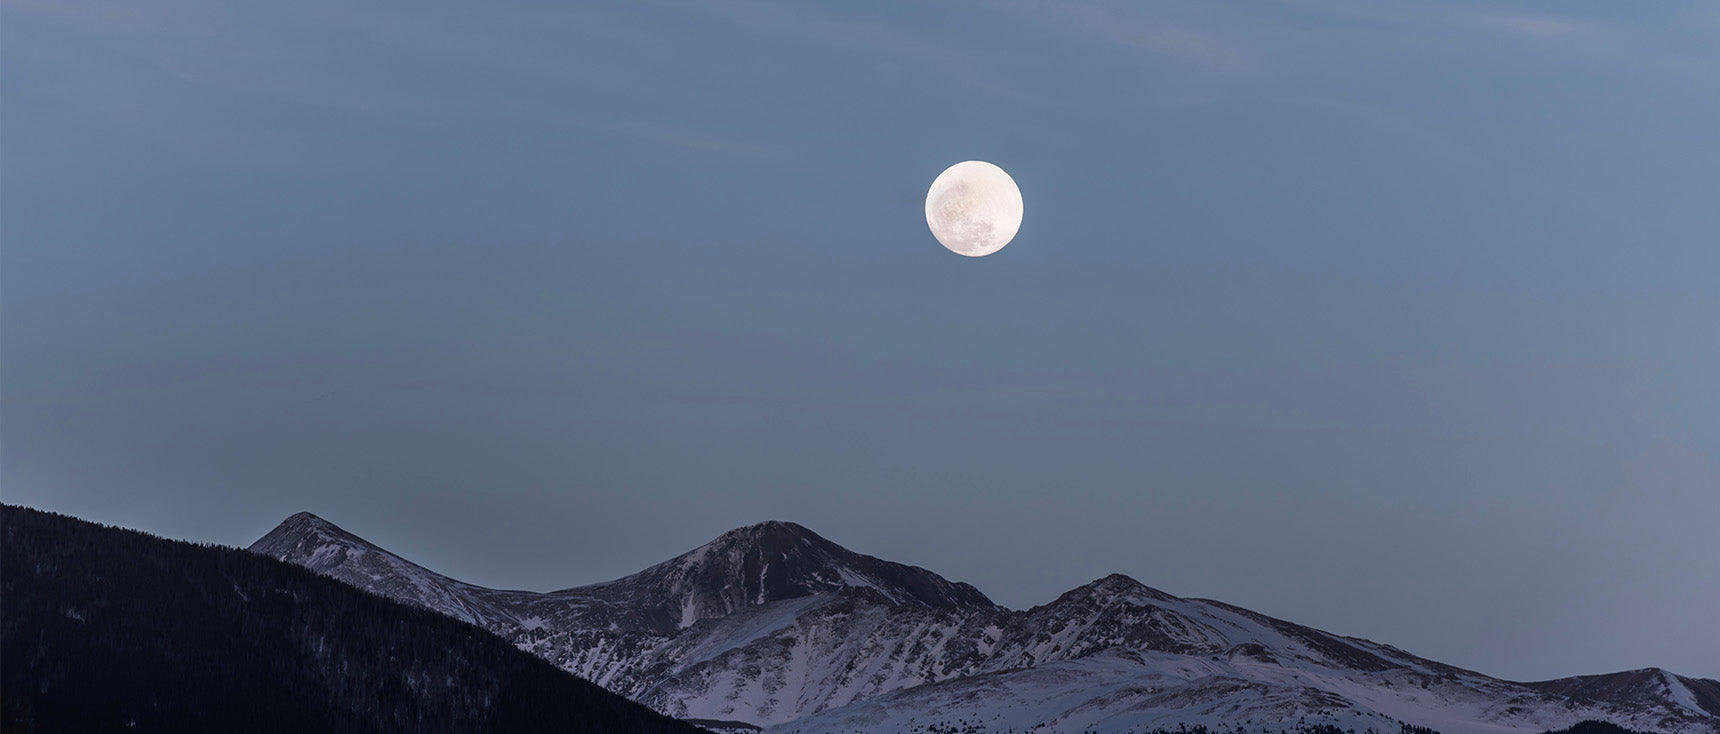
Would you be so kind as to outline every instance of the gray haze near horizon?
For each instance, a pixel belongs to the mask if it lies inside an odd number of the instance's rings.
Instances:
[[[766,518],[793,520],[858,551],[927,567],[1022,608],[1114,571],[1178,595],[1214,598],[1506,678],[1534,679],[1653,666],[1720,678],[1720,173],[1720,9],[1712,3],[906,3],[109,3],[15,0],[3,4],[0,497],[177,538],[245,546],[294,511],[309,510],[434,570],[487,586],[546,590],[616,578]],[[1002,165],[1021,184],[1027,216],[1013,245],[982,261],[950,255],[925,231],[921,198],[939,170],[975,157]]]

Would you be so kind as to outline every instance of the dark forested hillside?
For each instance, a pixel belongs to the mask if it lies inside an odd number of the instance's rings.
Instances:
[[[179,731],[691,732],[700,731],[578,679],[472,625],[381,598],[298,567],[237,549],[189,544],[8,505],[0,510],[0,729],[10,732]]]

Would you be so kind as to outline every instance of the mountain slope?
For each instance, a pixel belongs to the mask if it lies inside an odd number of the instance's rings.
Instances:
[[[925,570],[858,555],[790,523],[766,523],[726,533],[708,545],[618,581],[546,593],[488,590],[430,574],[323,522],[295,516],[297,531],[273,532],[254,547],[349,581],[454,614],[472,614],[523,649],[673,716],[747,722],[786,731],[898,731],[966,721],[989,730],[1137,730],[1195,725],[1330,723],[1359,731],[1396,729],[1398,720],[1446,731],[1539,732],[1594,718],[1667,733],[1720,731],[1720,718],[1702,704],[1709,682],[1678,678],[1678,687],[1639,686],[1610,697],[1580,683],[1517,684],[1427,660],[1379,643],[1336,635],[1213,601],[1178,598],[1119,574],[1099,579],[1025,612],[1002,609],[965,584],[951,583]]]
[[[552,608],[579,607],[594,616],[625,609],[631,625],[667,634],[703,619],[722,617],[748,606],[856,587],[873,588],[895,603],[935,608],[997,606],[971,585],[950,582],[927,570],[854,553],[794,523],[770,522],[733,530],[694,550],[630,576],[610,582],[545,594],[492,590],[467,584],[429,571],[365,541],[310,513],[297,513],[250,546],[250,550],[346,580],[383,595],[488,626],[529,625],[519,613],[548,598]]]
[[[561,731],[696,732],[696,728],[667,718],[522,653],[485,630],[379,597],[251,552],[167,540],[30,509],[0,506],[0,727],[8,731]]]
[[[659,631],[684,628],[701,619],[723,617],[745,607],[847,588],[872,588],[893,603],[930,608],[997,607],[971,585],[950,582],[927,570],[854,553],[794,523],[771,521],[731,531],[701,547],[630,577],[584,589],[612,600],[648,609]]]
[[[1684,708],[1720,718],[1720,681],[1683,677],[1656,667],[1610,674],[1579,676],[1524,684],[1534,689],[1579,700],[1618,706],[1638,705],[1656,701],[1674,701]]]
[[[488,590],[436,574],[371,544],[309,513],[299,513],[290,517],[249,547],[251,552],[290,562],[319,573],[336,577],[377,594],[490,628],[510,620],[505,611],[485,602]]]

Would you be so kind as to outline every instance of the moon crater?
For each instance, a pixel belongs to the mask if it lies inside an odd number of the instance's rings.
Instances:
[[[994,253],[1009,243],[1019,230],[1023,212],[1023,204],[1019,189],[1011,177],[996,165],[982,161],[965,161],[949,167],[935,179],[928,193],[925,206],[927,223],[935,238],[951,252],[970,257],[980,257]]]

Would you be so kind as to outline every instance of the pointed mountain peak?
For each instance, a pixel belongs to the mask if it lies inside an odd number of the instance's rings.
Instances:
[[[1089,586],[1100,588],[1128,590],[1139,588],[1150,588],[1126,574],[1118,573],[1113,573],[1089,583]]]
[[[248,550],[286,560],[292,549],[306,550],[315,547],[335,545],[353,549],[378,550],[375,546],[311,512],[299,512],[288,517],[275,528],[251,545]]]
[[[313,513],[306,511],[302,511],[290,515],[279,524],[277,528],[324,529],[341,530],[335,524]]]
[[[377,547],[310,512],[299,512],[288,517],[275,528],[252,544],[247,550],[311,567],[319,572],[328,570],[313,562],[313,556],[321,556],[317,560],[326,560],[339,548],[344,556],[347,551],[357,552],[380,551]]]
[[[684,628],[703,618],[722,617],[745,607],[849,589],[870,589],[891,603],[938,608],[968,607],[997,608],[981,591],[967,584],[949,581],[928,570],[855,553],[796,523],[768,521],[728,531],[701,547],[635,575],[602,586],[637,599],[641,596],[655,600],[657,624],[666,629]]]
[[[743,528],[735,528],[721,535],[761,536],[766,535],[802,535],[819,536],[802,524],[790,523],[784,519],[768,519],[762,523],[749,524]]]
[[[283,520],[277,527],[277,531],[282,529],[302,533],[336,533],[349,534],[337,526],[323,518],[310,512],[298,512]]]
[[[1066,602],[1078,600],[1090,600],[1102,602],[1123,599],[1150,599],[1160,601],[1175,601],[1177,597],[1145,585],[1131,577],[1120,573],[1113,573],[1064,593],[1056,602]]]
[[[824,540],[811,530],[793,522],[777,520],[770,520],[726,531],[713,542],[771,537],[778,538],[791,538],[808,537]]]
[[[845,549],[803,526],[791,522],[772,520],[738,528],[724,533],[699,550],[740,547],[756,548],[767,555],[791,555],[815,548],[826,552],[847,553]]]
[[[742,527],[724,533],[725,536],[739,534],[755,534],[769,532],[782,532],[806,534],[813,534],[811,530],[791,521],[775,520],[767,520],[755,524]]]
[[[510,618],[492,605],[469,597],[467,592],[480,588],[441,575],[410,562],[312,513],[302,512],[292,515],[249,547],[249,551],[291,563],[382,595],[439,612],[469,622],[487,623]]]

